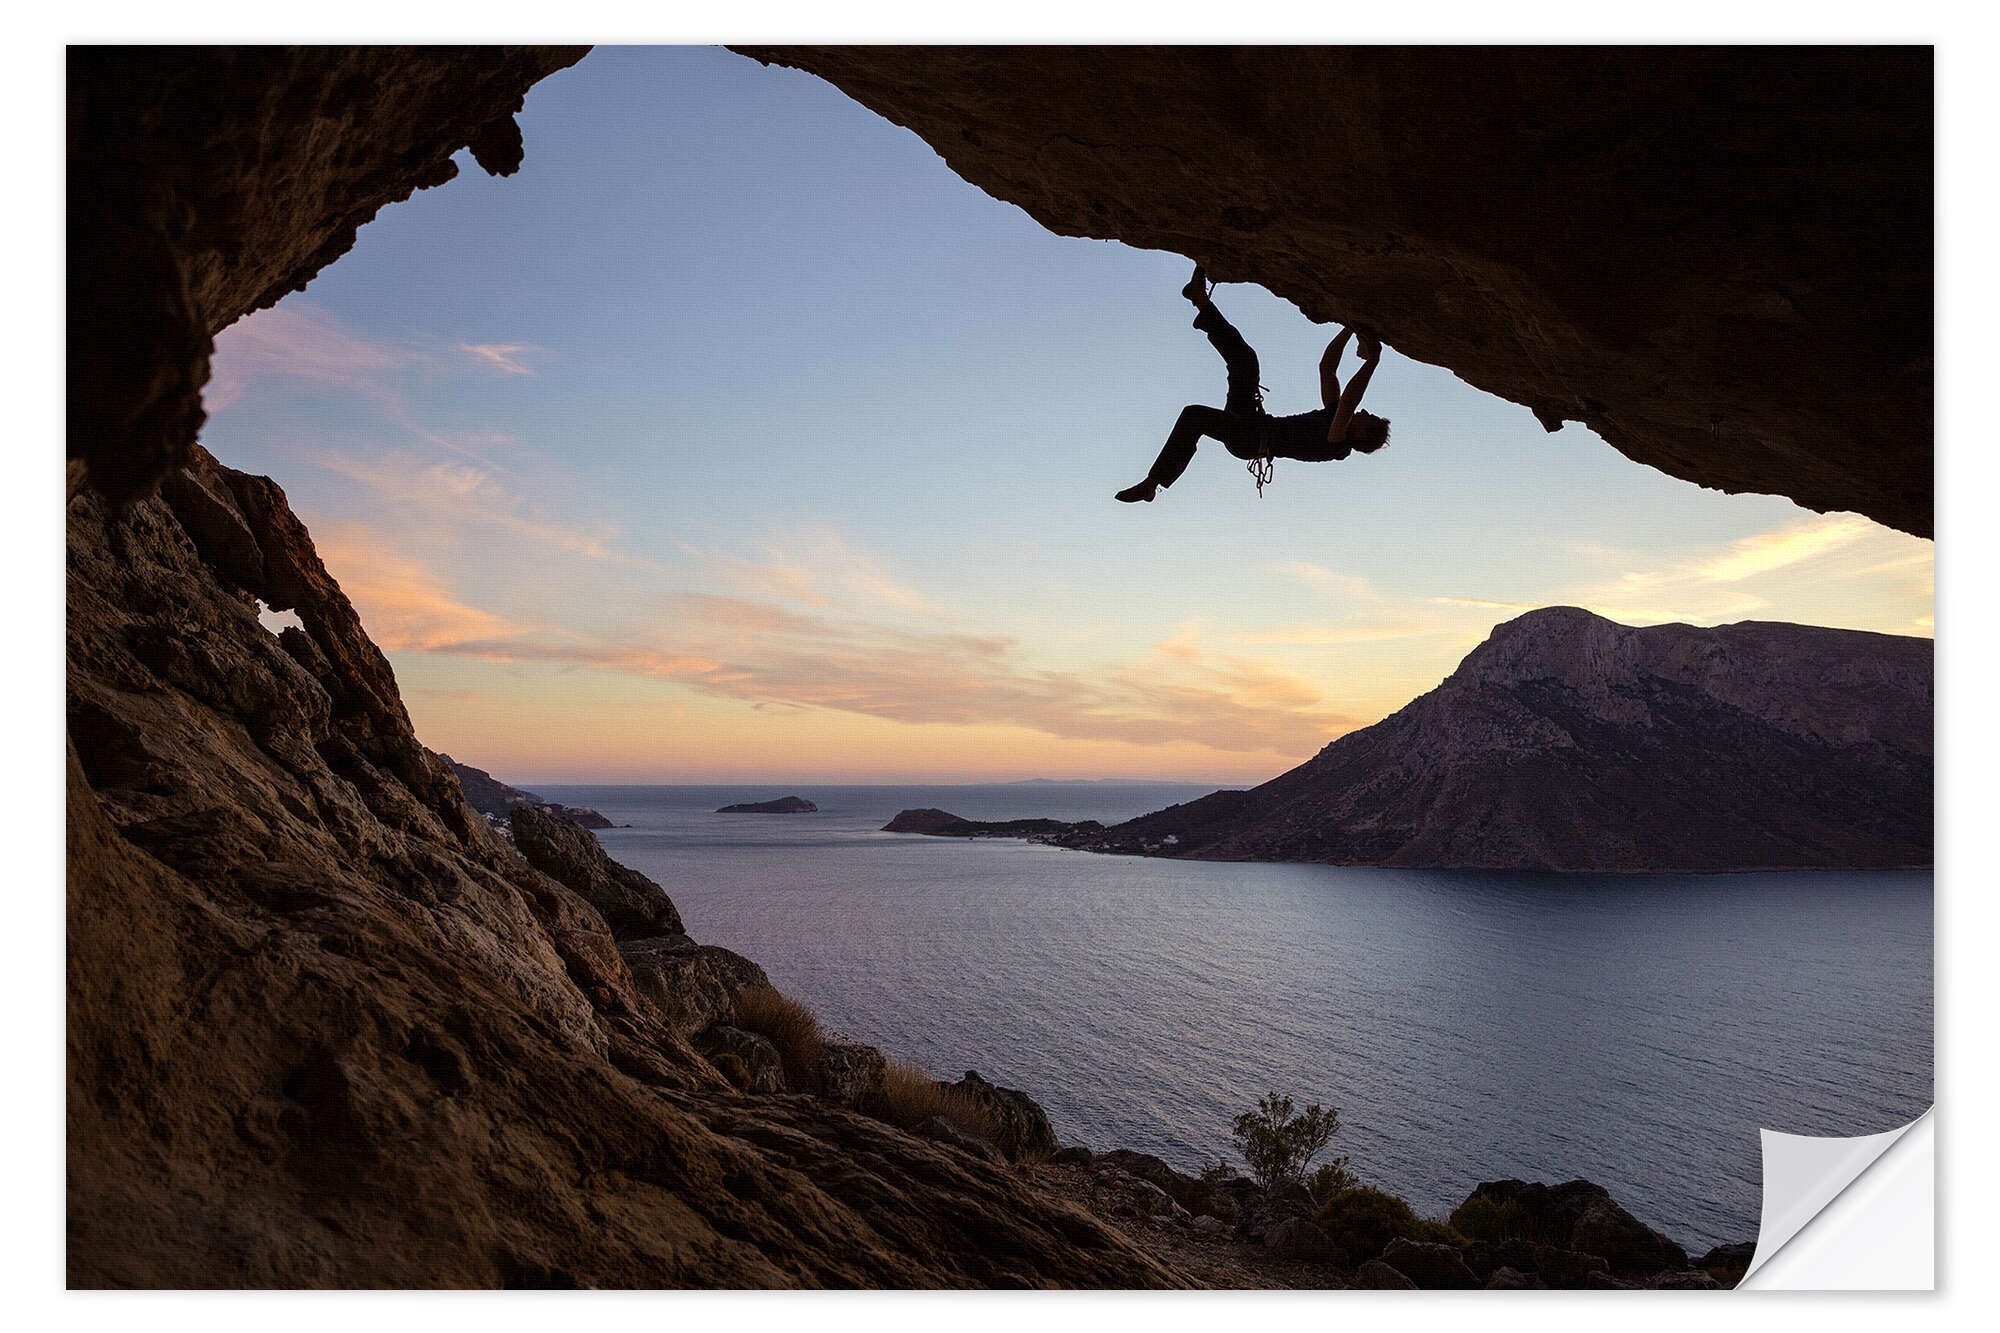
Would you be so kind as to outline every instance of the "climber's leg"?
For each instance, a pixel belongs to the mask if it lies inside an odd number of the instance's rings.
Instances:
[[[1210,300],[1199,305],[1194,327],[1203,331],[1225,362],[1228,386],[1225,410],[1235,413],[1253,414],[1261,410],[1260,368],[1256,352]]]
[[[1191,404],[1183,410],[1145,480],[1118,493],[1116,498],[1126,502],[1151,501],[1159,487],[1170,486],[1182,476],[1195,454],[1199,439],[1205,436],[1220,441],[1233,456],[1248,459],[1261,455],[1260,420],[1256,416]]]

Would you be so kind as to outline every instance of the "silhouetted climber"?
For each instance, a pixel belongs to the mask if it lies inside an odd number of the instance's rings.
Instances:
[[[1198,266],[1183,293],[1198,309],[1192,326],[1203,331],[1224,360],[1227,371],[1227,395],[1223,409],[1197,405],[1185,407],[1145,480],[1116,494],[1124,502],[1153,501],[1158,488],[1171,486],[1185,471],[1203,435],[1218,441],[1235,457],[1247,460],[1260,490],[1271,477],[1271,462],[1278,457],[1314,462],[1344,459],[1353,451],[1372,453],[1388,442],[1388,420],[1357,409],[1380,358],[1381,344],[1374,337],[1360,333],[1357,348],[1362,364],[1343,391],[1336,372],[1346,346],[1356,331],[1345,327],[1328,345],[1319,365],[1323,408],[1297,415],[1273,416],[1263,408],[1257,354],[1214,305],[1204,271]]]

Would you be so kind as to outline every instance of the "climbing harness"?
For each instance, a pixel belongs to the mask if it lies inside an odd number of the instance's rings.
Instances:
[[[1246,466],[1254,480],[1259,498],[1261,497],[1264,487],[1272,481],[1274,472],[1274,458],[1268,453],[1249,461]]]
[[[1259,385],[1256,400],[1259,425],[1258,436],[1260,455],[1247,461],[1246,467],[1255,482],[1257,494],[1260,499],[1265,486],[1272,481],[1274,474],[1274,452],[1272,443],[1270,418],[1263,408],[1263,386]]]

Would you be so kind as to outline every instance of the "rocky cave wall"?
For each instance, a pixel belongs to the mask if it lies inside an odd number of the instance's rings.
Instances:
[[[894,47],[744,48],[746,55],[811,71],[929,142],[958,174],[1061,234],[1112,239],[1198,258],[1218,280],[1259,282],[1315,318],[1370,327],[1399,353],[1449,368],[1473,386],[1528,406],[1547,427],[1580,420],[1632,459],[1710,488],[1783,494],[1814,510],[1851,510],[1920,536],[1932,534],[1933,61],[1928,48]],[[1398,431],[1395,448],[1423,448],[1427,442]]]
[[[374,50],[80,51],[71,56],[71,483],[67,503],[67,1261],[72,1286],[1153,1286],[1175,1281],[1122,1236],[994,1164],[906,1134],[822,1097],[739,1093],[688,1042],[690,1004],[712,1006],[755,964],[688,942],[664,894],[624,930],[654,936],[626,945],[588,893],[519,859],[468,806],[449,767],[415,738],[392,673],[274,481],[225,468],[192,442],[211,332],[306,282],[381,204],[448,177],[458,146],[503,171],[521,160],[511,115],[529,84],[577,51]],[[272,634],[259,607],[296,611],[301,624]]]

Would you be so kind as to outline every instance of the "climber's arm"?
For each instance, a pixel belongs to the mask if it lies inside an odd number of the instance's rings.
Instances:
[[[1335,444],[1342,442],[1380,359],[1381,347],[1379,340],[1364,334],[1356,346],[1362,364],[1352,377],[1339,397],[1335,414],[1329,426],[1328,441]]]
[[[1341,331],[1326,347],[1319,366],[1319,371],[1323,405],[1328,408],[1335,408],[1340,401],[1341,387],[1337,372],[1346,345],[1352,336],[1352,330],[1344,327]]]

